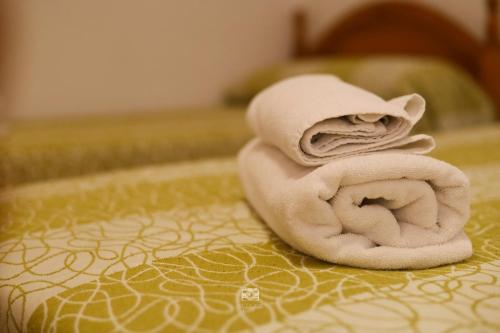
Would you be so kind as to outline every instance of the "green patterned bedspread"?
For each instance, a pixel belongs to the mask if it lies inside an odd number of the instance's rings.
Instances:
[[[211,332],[237,331],[282,332],[296,331],[321,332],[499,332],[500,325],[500,125],[437,136],[438,148],[434,154],[461,167],[470,178],[473,189],[472,217],[465,230],[473,241],[474,256],[465,262],[426,270],[386,271],[365,270],[329,264],[298,253],[276,238],[247,205],[237,178],[234,158],[217,159],[153,166],[92,176],[20,186],[4,192],[1,197],[0,252],[0,332],[174,332],[178,331]]]
[[[232,155],[250,138],[251,134],[245,123],[243,110],[226,108],[170,110],[111,116],[103,115],[89,116],[78,118],[17,121],[8,126],[4,134],[0,133],[0,185],[9,186],[36,181],[88,174],[108,170],[166,162]]]

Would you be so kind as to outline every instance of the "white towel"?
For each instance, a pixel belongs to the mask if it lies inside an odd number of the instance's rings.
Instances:
[[[426,135],[407,136],[413,126],[421,117],[425,108],[425,100],[416,94],[399,97],[388,102],[369,92],[346,83],[331,75],[304,75],[281,81],[264,90],[254,98],[247,114],[248,121],[255,134],[265,142],[277,147],[300,165],[322,165],[335,158],[369,152],[389,149],[423,154],[432,150],[434,146],[433,138]]]
[[[472,252],[471,243],[462,230],[468,219],[470,195],[468,180],[460,170],[444,162],[422,155],[385,152],[380,152],[337,159],[317,168],[301,166],[293,162],[277,149],[255,138],[240,152],[238,161],[241,180],[248,200],[270,227],[285,241],[298,250],[329,262],[367,268],[382,269],[425,268],[460,261],[470,256]]]

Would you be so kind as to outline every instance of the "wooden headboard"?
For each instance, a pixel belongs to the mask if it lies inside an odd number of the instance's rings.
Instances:
[[[316,41],[307,41],[308,24],[306,14],[303,10],[297,11],[294,16],[294,56],[299,58],[306,57],[316,57],[328,55],[410,54],[439,57],[451,61],[460,66],[470,73],[491,96],[500,116],[500,50],[498,34],[497,0],[486,0],[486,7],[488,12],[485,29],[486,37],[484,41],[479,40],[466,31],[456,23],[431,9],[418,4],[397,2],[384,2],[368,5],[354,11],[335,23],[327,27]]]

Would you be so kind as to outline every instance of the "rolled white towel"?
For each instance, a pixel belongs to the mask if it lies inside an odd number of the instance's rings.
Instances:
[[[432,137],[423,134],[409,136],[412,127],[421,117],[425,108],[425,100],[417,94],[407,95],[386,101],[376,95],[354,86],[350,85],[331,75],[305,75],[291,78],[277,83],[266,89],[256,96],[248,108],[247,119],[255,134],[265,142],[275,146],[296,162],[305,166],[321,165],[340,157],[381,150],[395,150],[423,154],[432,150],[435,146]]]
[[[247,199],[269,226],[285,241],[298,250],[329,262],[367,268],[382,269],[422,268],[461,261],[472,254],[471,242],[464,233],[463,228],[469,217],[470,191],[467,177],[458,169],[444,162],[422,155],[388,152],[380,152],[338,159],[317,168],[300,166],[289,159],[277,149],[255,138],[240,153],[238,159],[239,172]]]

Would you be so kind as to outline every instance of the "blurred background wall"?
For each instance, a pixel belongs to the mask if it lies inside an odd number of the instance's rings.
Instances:
[[[1,76],[4,98],[3,111],[15,117],[36,117],[90,113],[106,113],[174,107],[202,106],[216,104],[227,85],[258,68],[287,58],[291,50],[291,12],[300,5],[308,11],[312,28],[309,37],[314,37],[332,18],[340,17],[353,8],[376,0],[279,0],[275,1],[257,0],[248,1],[220,0],[201,1],[193,0],[151,0],[145,1],[123,0],[2,0],[2,30],[5,38],[0,39],[4,67]],[[424,3],[446,14],[477,36],[483,36],[484,2],[467,0],[399,0]]]

